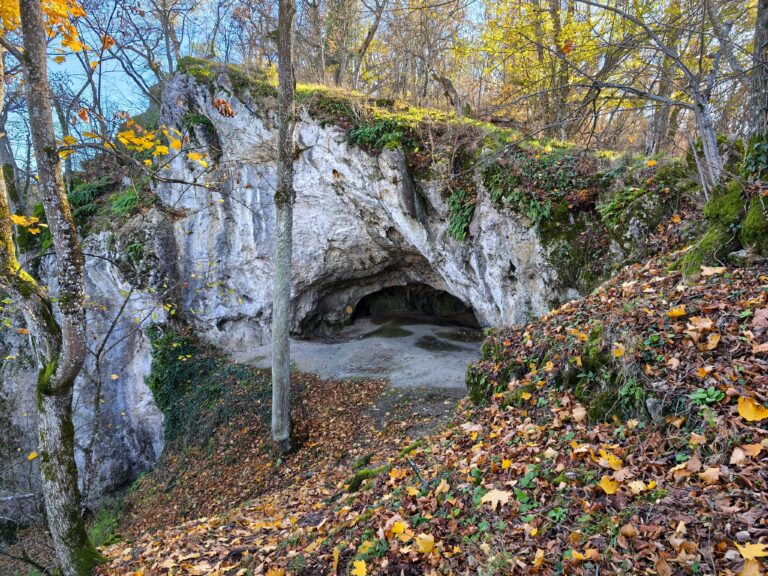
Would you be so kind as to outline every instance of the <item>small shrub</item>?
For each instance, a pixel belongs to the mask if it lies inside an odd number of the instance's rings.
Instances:
[[[470,197],[469,192],[462,188],[452,188],[448,201],[450,211],[448,231],[449,235],[457,240],[462,241],[466,239],[469,234],[469,227],[473,218],[475,209],[475,198]]]

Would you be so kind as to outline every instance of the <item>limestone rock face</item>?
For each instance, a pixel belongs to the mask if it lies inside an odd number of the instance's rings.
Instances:
[[[154,464],[163,450],[163,419],[145,382],[151,363],[151,348],[144,330],[149,320],[162,321],[166,312],[150,294],[131,285],[113,262],[120,259],[109,232],[87,238],[85,252],[96,255],[86,259],[87,320],[89,353],[83,370],[76,383],[73,403],[77,462],[81,481],[81,490],[93,505],[103,495],[128,484]],[[4,497],[0,510],[0,516],[23,519],[26,514],[40,512],[38,460],[29,461],[26,456],[37,449],[35,390],[37,367],[31,344],[26,336],[14,329],[5,329],[0,332],[0,420],[3,424],[0,428],[0,496]],[[49,257],[42,264],[40,274],[54,299],[57,292],[53,259]],[[12,327],[23,327],[23,319],[13,315]]]
[[[439,180],[415,182],[408,172],[403,152],[387,149],[376,156],[350,144],[342,128],[322,125],[304,114],[296,127],[297,158],[295,163],[294,272],[292,295],[294,331],[300,333],[322,331],[348,318],[348,313],[364,296],[388,287],[416,283],[446,291],[473,308],[479,322],[485,326],[520,322],[548,311],[548,304],[561,296],[554,290],[554,273],[534,227],[522,217],[496,210],[481,185],[468,240],[457,241],[448,234],[449,210],[445,191]],[[207,152],[212,166],[207,169],[183,155],[176,156],[165,174],[170,182],[155,187],[162,204],[182,213],[175,223],[179,275],[188,286],[182,299],[185,316],[207,340],[234,352],[269,340],[273,267],[271,250],[274,222],[275,152],[276,132],[271,111],[244,104],[229,94],[225,77],[211,88],[180,74],[165,90],[161,120],[183,132],[191,116],[212,118],[212,127],[192,126],[187,149]],[[231,117],[222,116],[212,103],[218,97],[227,98],[235,114]]]

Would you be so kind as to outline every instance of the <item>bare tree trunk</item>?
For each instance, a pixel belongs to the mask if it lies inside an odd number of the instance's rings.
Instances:
[[[290,351],[289,339],[291,315],[290,309],[292,243],[292,222],[295,193],[293,186],[294,136],[294,103],[295,81],[293,66],[293,24],[296,11],[294,0],[279,0],[278,31],[278,139],[277,181],[275,196],[276,215],[275,238],[272,337],[272,436],[280,451],[284,453],[291,449]]]
[[[432,77],[435,81],[439,83],[443,89],[445,95],[454,108],[457,117],[462,117],[464,114],[464,104],[453,83],[448,77],[440,76],[437,73],[433,72]]]
[[[711,112],[708,105],[704,103],[696,103],[694,107],[694,111],[697,127],[701,138],[702,144],[703,156],[700,168],[700,173],[702,180],[702,184],[707,193],[711,193],[718,184],[722,173],[723,163],[719,148],[717,141],[717,134],[711,116]]]
[[[39,186],[57,260],[58,298],[60,325],[54,318],[49,301],[30,276],[19,271],[12,245],[8,240],[8,224],[3,232],[2,245],[3,270],[19,280],[6,277],[6,283],[12,284],[13,292],[20,299],[36,349],[40,370],[37,387],[37,397],[40,462],[48,525],[63,576],[83,576],[89,574],[92,568],[101,558],[89,541],[81,515],[80,498],[74,454],[74,429],[72,421],[72,397],[74,384],[85,360],[84,258],[64,187],[51,112],[51,101],[46,68],[47,33],[45,28],[41,0],[20,0],[20,11],[24,46],[23,65],[27,87],[27,100],[32,138],[36,155]],[[5,214],[0,214],[0,221],[7,222],[7,202],[3,200]]]
[[[672,108],[670,104],[656,101],[654,106],[651,124],[646,142],[645,153],[651,155],[666,150],[670,142],[669,137]],[[673,93],[676,68],[674,60],[668,55],[661,53],[660,59],[658,88],[656,94],[665,99],[670,99]],[[681,32],[679,28],[672,27],[667,41],[670,50],[677,53]],[[667,11],[671,18],[680,11],[679,0],[673,0]]]
[[[757,18],[755,32],[754,65],[752,76],[752,111],[754,120],[752,126],[753,135],[764,137],[768,136],[768,0],[758,0]]]
[[[340,36],[336,53],[337,67],[334,76],[334,81],[335,85],[340,86],[343,84],[349,59],[350,43],[350,36],[352,31],[353,5],[352,0],[339,0],[338,6],[339,32]]]
[[[384,10],[389,0],[377,0],[374,12],[374,20],[367,32],[363,42],[357,52],[353,75],[353,87],[356,88],[359,80],[359,75],[368,50],[374,38],[380,24]]]

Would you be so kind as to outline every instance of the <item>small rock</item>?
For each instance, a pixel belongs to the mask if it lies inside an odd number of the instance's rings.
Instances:
[[[648,398],[646,401],[646,407],[652,419],[656,422],[662,420],[662,402],[654,398]]]
[[[746,267],[762,263],[766,261],[766,258],[757,253],[753,246],[731,253],[726,257],[728,261],[735,266],[740,267]]]
[[[745,530],[743,530],[736,533],[735,537],[740,543],[744,543],[750,540],[751,536],[749,532]]]

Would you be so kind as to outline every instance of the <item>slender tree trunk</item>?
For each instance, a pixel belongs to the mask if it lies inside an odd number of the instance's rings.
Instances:
[[[290,309],[292,243],[292,222],[295,193],[293,186],[294,137],[294,102],[295,82],[293,66],[293,24],[296,10],[294,0],[279,0],[278,33],[278,139],[277,181],[275,196],[276,215],[275,238],[272,337],[272,436],[280,451],[284,453],[291,449],[290,353],[290,343],[289,339],[291,315]]]
[[[353,75],[353,87],[356,88],[358,84],[360,71],[368,50],[374,38],[380,24],[383,12],[387,4],[388,0],[379,0],[376,4],[374,15],[374,20],[367,32],[363,42],[357,52]]]
[[[752,126],[752,134],[759,137],[768,137],[768,0],[758,0],[757,18],[755,32],[754,65],[752,76],[752,111],[754,120]]]
[[[60,322],[58,326],[50,310],[50,304],[42,294],[33,290],[34,280],[18,293],[25,301],[30,332],[37,345],[38,360],[41,366],[37,387],[37,397],[40,463],[48,524],[63,576],[85,576],[101,558],[89,541],[82,521],[77,473],[74,457],[74,429],[72,421],[72,397],[75,380],[81,370],[86,354],[84,296],[84,258],[62,179],[61,165],[56,146],[46,65],[47,38],[41,0],[20,0],[20,8],[24,50],[23,66],[26,82],[31,134],[36,155],[39,187],[57,259],[58,299]],[[16,269],[15,257],[6,241],[3,255],[7,264]]]
[[[700,174],[702,179],[702,183],[707,193],[712,192],[719,182],[722,174],[723,163],[719,148],[717,141],[717,134],[711,116],[711,112],[709,106],[703,102],[697,102],[694,107],[694,111],[698,130],[701,138],[702,144],[703,156],[701,159]]]

